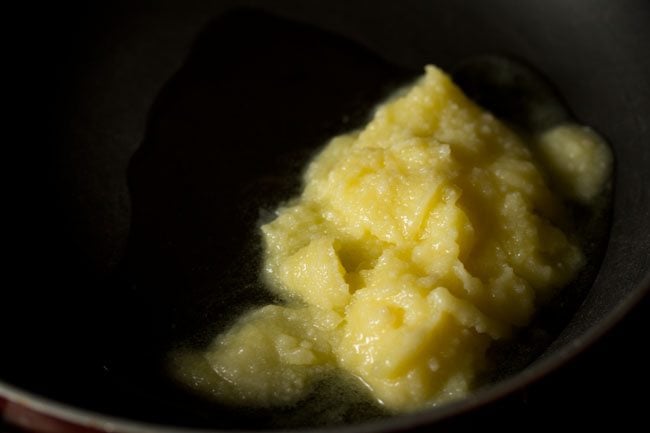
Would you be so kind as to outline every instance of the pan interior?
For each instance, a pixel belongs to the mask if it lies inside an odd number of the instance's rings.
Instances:
[[[548,75],[581,122],[593,126],[612,142],[617,160],[616,193],[611,236],[600,274],[593,267],[577,289],[553,305],[528,338],[532,340],[503,372],[508,378],[537,356],[555,357],[637,289],[648,269],[648,253],[650,238],[643,225],[650,215],[646,169],[650,164],[646,120],[650,114],[650,64],[639,54],[650,34],[642,19],[649,17],[649,5],[641,1],[590,9],[590,13],[579,13],[579,7],[558,1],[525,8],[506,1],[491,2],[490,8],[466,2],[409,1],[368,12],[366,2],[315,2],[308,8],[291,1],[274,2],[272,14],[231,9],[234,2],[215,3],[162,1],[156,8],[119,2],[63,6],[34,21],[24,45],[33,51],[21,80],[23,94],[15,127],[24,139],[11,149],[15,167],[9,172],[17,180],[10,232],[12,287],[0,308],[0,325],[9,331],[0,362],[0,379],[28,390],[82,408],[136,420],[190,427],[251,428],[305,423],[283,414],[229,412],[191,397],[166,380],[159,361],[172,344],[198,334],[193,344],[203,345],[213,332],[246,307],[270,300],[257,279],[258,256],[256,226],[277,203],[295,192],[301,167],[326,138],[364,122],[370,107],[429,62],[450,70],[464,60],[487,52],[526,59]],[[334,417],[310,413],[313,424],[354,423],[383,415],[369,408],[351,406]],[[250,112],[259,122],[252,126],[241,114]],[[613,90],[610,77],[626,77]],[[593,89],[602,89],[595,104]]]

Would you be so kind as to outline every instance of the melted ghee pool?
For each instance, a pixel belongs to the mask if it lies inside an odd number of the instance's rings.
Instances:
[[[179,378],[225,402],[247,406],[267,407],[292,405],[305,397],[320,379],[338,370],[357,378],[383,406],[394,412],[409,411],[462,397],[470,390],[477,374],[485,367],[485,352],[492,342],[506,337],[529,322],[537,307],[576,276],[585,259],[574,237],[563,199],[549,189],[548,178],[562,187],[569,199],[587,203],[597,195],[608,177],[612,158],[606,145],[591,130],[564,124],[526,142],[490,114],[474,104],[437,67],[426,66],[426,75],[379,107],[366,128],[333,138],[305,171],[303,194],[278,209],[276,218],[262,227],[266,250],[264,273],[270,287],[285,301],[284,305],[270,305],[245,313],[229,330],[217,336],[206,352],[178,355]]]

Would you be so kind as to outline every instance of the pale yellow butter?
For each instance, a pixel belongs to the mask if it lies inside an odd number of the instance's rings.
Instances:
[[[287,301],[287,306],[268,306],[243,316],[233,328],[218,337],[204,357],[226,386],[212,386],[212,393],[223,400],[258,406],[288,405],[304,397],[320,374],[338,368],[359,378],[377,400],[393,411],[408,411],[458,398],[469,392],[476,374],[485,366],[485,352],[492,341],[507,336],[513,328],[527,324],[537,305],[574,277],[584,261],[581,251],[564,230],[568,228],[563,202],[550,191],[526,143],[487,112],[468,100],[442,71],[429,65],[423,78],[379,108],[365,129],[333,138],[306,169],[303,194],[279,209],[275,219],[262,227],[266,250],[264,274],[273,290]],[[595,151],[586,150],[588,164],[575,163],[581,175],[588,172],[594,158],[607,165]],[[593,195],[596,188],[577,186],[575,194],[580,198]],[[559,153],[558,146],[544,145],[551,158]]]
[[[601,137],[588,127],[570,124],[563,124],[550,129],[541,135],[537,141],[536,148],[542,160],[547,166],[553,179],[566,196],[588,205],[598,196],[610,177],[613,158],[609,146]]]

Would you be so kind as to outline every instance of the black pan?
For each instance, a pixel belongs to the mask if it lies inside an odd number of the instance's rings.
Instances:
[[[648,387],[647,356],[635,349],[645,341],[650,281],[650,61],[650,4],[646,1],[369,1],[164,1],[62,2],[30,6],[10,17],[17,24],[6,69],[10,70],[6,143],[7,274],[0,304],[0,328],[4,333],[0,364],[0,408],[7,423],[43,431],[75,431],[81,426],[102,430],[150,432],[165,429],[266,430],[270,428],[325,428],[358,432],[430,428],[461,430],[474,426],[533,422],[547,427],[566,417],[595,425],[614,416],[642,420],[641,403],[628,393]],[[489,54],[521,60],[543,74],[566,103],[574,118],[597,129],[611,144],[616,158],[612,208],[605,216],[587,270],[572,288],[543,311],[502,363],[499,375],[464,401],[412,415],[389,417],[369,405],[357,402],[333,403],[325,415],[308,406],[302,411],[237,411],[206,402],[176,386],[164,371],[164,355],[179,342],[199,347],[244,307],[270,301],[258,279],[259,251],[256,227],[264,213],[297,191],[301,167],[328,137],[363,123],[374,103],[432,62],[454,73],[465,61]],[[592,348],[570,362],[627,315],[626,320]]]

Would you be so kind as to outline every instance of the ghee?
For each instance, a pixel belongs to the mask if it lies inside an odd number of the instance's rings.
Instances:
[[[182,379],[222,401],[241,405],[267,407],[292,405],[307,395],[322,375],[338,369],[357,378],[377,401],[393,412],[410,411],[462,397],[470,390],[477,374],[485,367],[485,353],[492,341],[504,338],[529,322],[537,306],[574,278],[586,259],[571,234],[570,221],[562,198],[549,189],[547,177],[556,177],[571,199],[586,202],[596,195],[608,178],[612,155],[594,133],[570,125],[544,134],[532,143],[521,138],[490,114],[471,102],[443,71],[428,65],[424,77],[379,107],[366,128],[333,138],[306,168],[303,193],[277,210],[275,219],[262,227],[265,249],[264,273],[270,287],[285,301],[283,305],[270,305],[245,313],[232,328],[217,336],[205,354],[185,354],[186,360],[200,358],[216,373],[208,381],[200,379],[193,361],[179,361]]]

